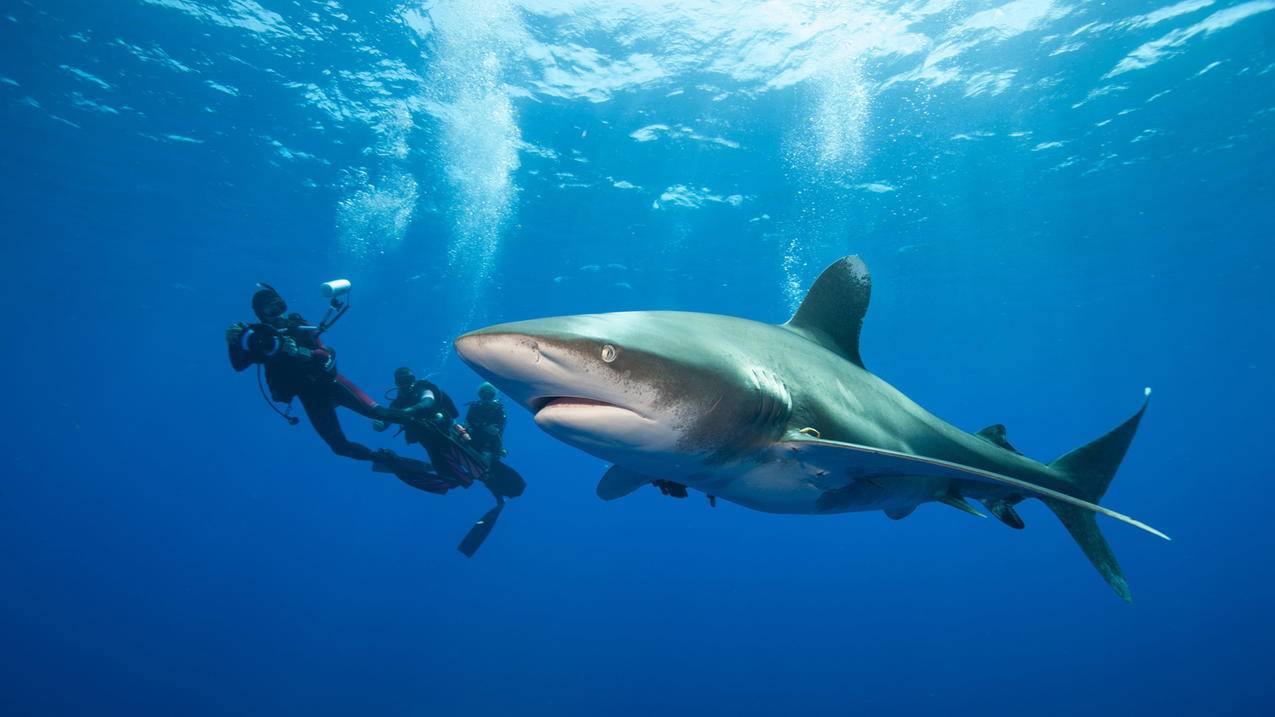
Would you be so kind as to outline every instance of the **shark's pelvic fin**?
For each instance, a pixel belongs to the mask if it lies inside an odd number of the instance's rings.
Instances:
[[[1013,445],[1008,442],[1006,435],[1006,427],[1002,424],[993,424],[982,429],[975,434],[977,437],[1017,454],[1022,455]]]
[[[891,508],[883,511],[886,515],[888,517],[893,520],[900,520],[908,516],[914,512],[916,506],[911,506],[904,508]]]
[[[632,493],[638,489],[653,482],[653,478],[615,465],[608,469],[597,485],[596,490],[597,495],[604,501],[616,500]]]
[[[1135,434],[1148,403],[1145,399],[1142,407],[1134,415],[1112,431],[1092,442],[1065,454],[1049,465],[1064,475],[1075,485],[1074,493],[1085,500],[1096,502],[1105,494]],[[1126,601],[1132,602],[1130,591],[1112,550],[1102,534],[1092,514],[1078,509],[1075,505],[1051,499],[1041,499],[1059,518],[1090,561],[1117,594]]]
[[[782,326],[841,355],[859,366],[863,366],[859,345],[860,332],[870,299],[871,281],[867,267],[858,256],[847,256],[833,263],[817,278],[793,317]]]
[[[961,497],[951,493],[947,493],[936,497],[937,501],[966,513],[982,518],[986,518],[987,516],[975,508]]]
[[[1021,517],[1014,508],[1014,504],[1022,499],[1020,498],[1014,500],[1008,499],[986,499],[981,501],[987,509],[1003,523],[1013,529],[1020,530],[1024,528],[1025,524]]]

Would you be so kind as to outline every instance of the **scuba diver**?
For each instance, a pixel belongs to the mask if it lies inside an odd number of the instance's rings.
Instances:
[[[464,465],[461,470],[447,470],[454,461],[454,440],[469,442],[471,438],[464,426],[457,422],[459,413],[453,400],[437,385],[426,379],[418,380],[410,368],[401,367],[395,370],[394,380],[397,393],[389,406],[403,418],[403,431],[408,444],[420,444],[429,456],[435,471],[459,485],[466,487],[474,481],[473,472]],[[390,421],[379,419],[373,421],[373,429],[379,432],[387,429]]]
[[[332,302],[328,316],[317,326],[309,325],[299,313],[286,314],[287,304],[277,290],[262,282],[252,298],[252,307],[259,324],[234,323],[225,332],[230,362],[235,371],[241,372],[254,364],[258,365],[258,381],[264,398],[267,391],[260,385],[262,367],[269,392],[268,400],[289,404],[286,412],[271,403],[271,407],[293,426],[300,420],[290,415],[292,399],[298,398],[314,429],[336,455],[397,467],[398,456],[387,448],[374,452],[365,445],[349,440],[342,430],[336,411],[338,405],[370,418],[387,421],[403,421],[403,412],[380,406],[364,392],[337,371],[334,350],[322,343],[321,334],[343,315],[349,304],[339,302],[339,296],[349,290],[349,281],[340,280],[323,285]]]
[[[505,428],[507,417],[503,404],[498,398],[495,387],[486,381],[478,386],[478,400],[470,403],[467,409],[465,423],[471,436],[471,446],[486,458],[489,465],[508,454],[503,447],[503,432]]]
[[[395,394],[390,406],[401,413],[404,434],[408,444],[420,444],[429,456],[430,464],[418,464],[429,472],[416,471],[410,476],[396,473],[403,482],[424,491],[441,494],[454,487],[469,488],[475,481],[482,482],[497,501],[472,527],[457,548],[471,558],[492,530],[505,504],[505,499],[520,496],[526,488],[525,480],[514,470],[475,449],[480,445],[490,450],[492,432],[484,429],[485,443],[471,436],[469,430],[458,422],[459,413],[453,400],[436,384],[426,379],[418,379],[409,367],[400,367],[394,373]],[[490,397],[500,411],[499,427],[503,431],[504,413],[492,387]],[[389,420],[374,420],[373,428],[379,432],[388,429]],[[498,458],[500,429],[495,433]],[[412,459],[400,458],[400,462],[416,463]]]

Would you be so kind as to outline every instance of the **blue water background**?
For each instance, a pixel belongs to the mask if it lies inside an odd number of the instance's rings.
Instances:
[[[0,369],[8,379],[0,501],[0,714],[147,714],[641,715],[654,714],[1255,714],[1270,710],[1272,567],[1270,422],[1275,196],[1275,4],[1268,2],[965,3],[733,4],[379,3],[177,0],[36,3],[0,4],[0,295],[7,319]],[[431,497],[330,453],[305,424],[291,429],[263,406],[251,374],[230,371],[221,335],[226,323],[248,319],[254,281],[270,281],[311,319],[322,313],[317,283],[340,276],[354,281],[353,310],[329,336],[345,374],[378,396],[399,364],[413,365],[468,401],[478,380],[448,349],[460,331],[507,319],[628,309],[687,309],[782,322],[823,265],[855,252],[873,269],[874,294],[861,345],[867,367],[963,429],[1003,422],[1020,451],[1047,461],[1124,421],[1152,386],[1152,406],[1105,503],[1168,532],[1173,543],[1102,521],[1134,592],[1133,606],[1116,599],[1044,506],[1025,503],[1023,533],[934,504],[897,523],[879,514],[776,516],[645,491],[609,504],[593,496],[605,463],[551,440],[511,406],[509,459],[531,482],[474,560],[455,552],[456,541],[490,502],[478,490]],[[347,433],[372,445],[410,450],[343,412]]]

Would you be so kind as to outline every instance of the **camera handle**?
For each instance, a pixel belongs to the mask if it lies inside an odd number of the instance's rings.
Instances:
[[[320,335],[325,332],[341,319],[350,308],[350,302],[347,300],[343,302],[339,297],[333,297],[329,303],[329,307],[322,320],[320,321],[316,335]],[[348,289],[346,294],[348,297]]]

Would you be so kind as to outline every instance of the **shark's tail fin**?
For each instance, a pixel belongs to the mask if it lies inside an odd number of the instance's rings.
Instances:
[[[1070,479],[1072,486],[1067,492],[1092,503],[1098,503],[1106,492],[1134,436],[1147,406],[1146,400],[1137,413],[1109,433],[1056,459],[1050,466]],[[1056,514],[1091,562],[1117,594],[1127,602],[1132,602],[1130,590],[1112,551],[1098,527],[1094,513],[1044,497],[1043,501]],[[1146,396],[1150,396],[1150,389],[1145,389]]]

